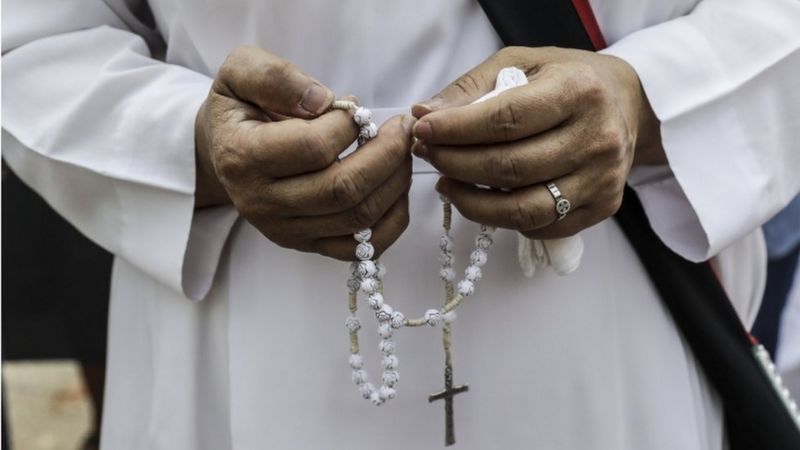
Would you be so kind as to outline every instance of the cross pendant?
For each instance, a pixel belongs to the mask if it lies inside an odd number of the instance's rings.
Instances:
[[[445,389],[439,393],[431,394],[428,399],[430,403],[444,398],[445,404],[445,445],[449,446],[455,443],[453,409],[453,400],[454,396],[463,392],[467,392],[469,388],[468,385],[453,386],[453,382],[452,367],[448,365],[445,369]]]

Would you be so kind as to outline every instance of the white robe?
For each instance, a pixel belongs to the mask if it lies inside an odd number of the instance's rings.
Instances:
[[[228,207],[194,211],[193,121],[214,74],[228,52],[238,44],[256,44],[289,59],[342,95],[355,94],[382,119],[432,94],[496,50],[501,44],[474,0],[346,1],[150,0],[158,30],[167,42],[166,63],[152,59],[142,36],[152,43],[153,33],[131,14],[138,1],[9,0],[3,3],[3,155],[16,172],[79,229],[116,255],[111,300],[107,394],[102,443],[104,449],[171,449],[439,448],[443,441],[443,404],[427,404],[426,395],[443,387],[440,330],[401,330],[397,336],[401,375],[398,399],[377,410],[360,398],[349,379],[344,264],[274,246]],[[516,263],[514,232],[499,231],[478,291],[460,309],[455,328],[455,383],[470,383],[470,391],[455,398],[457,446],[464,449],[520,448],[626,450],[725,449],[720,405],[622,233],[611,219],[582,232],[587,247],[581,267],[567,278],[543,271],[526,280]],[[692,261],[713,257],[732,300],[745,323],[752,321],[764,282],[765,255],[758,227],[800,191],[800,95],[796,76],[800,68],[800,3],[793,0],[751,2],[743,0],[612,0],[591,2],[610,47],[607,51],[632,63],[659,118],[670,167],[635,169],[629,181],[638,191],[655,229],[668,245]],[[416,161],[409,228],[383,259],[389,270],[385,292],[391,303],[414,315],[442,302],[437,259],[441,212],[433,186],[437,177]],[[464,261],[477,226],[456,217],[457,266]],[[361,332],[368,372],[378,374],[376,341],[368,328]]]

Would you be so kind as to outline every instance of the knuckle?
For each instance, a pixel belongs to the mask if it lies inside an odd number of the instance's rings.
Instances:
[[[352,208],[361,201],[361,196],[359,188],[361,184],[358,179],[362,177],[356,172],[346,172],[342,171],[335,175],[331,184],[331,194],[335,203],[339,208],[346,209]]]
[[[454,87],[460,90],[465,94],[470,95],[479,93],[481,88],[481,84],[474,75],[470,73],[466,73],[458,78],[453,84]]]
[[[371,227],[380,219],[380,207],[378,199],[374,196],[371,196],[352,208],[352,224],[356,230]]]
[[[280,58],[276,58],[267,64],[266,64],[263,70],[264,70],[265,79],[275,85],[282,80],[288,79],[293,70],[290,62]]]
[[[508,217],[509,221],[516,230],[531,230],[539,227],[539,220],[535,211],[521,201],[516,201],[513,207],[508,212]]]
[[[214,166],[218,176],[227,181],[235,180],[243,177],[248,172],[248,166],[245,155],[236,147],[223,143],[218,143],[215,147],[213,158]]]
[[[490,169],[493,179],[497,181],[497,186],[493,187],[513,187],[521,184],[521,176],[517,160],[515,156],[510,154],[506,155],[501,153],[501,155],[493,156],[490,161]]]
[[[499,97],[497,104],[490,116],[489,121],[486,122],[493,130],[495,135],[502,139],[507,140],[513,137],[519,129],[521,125],[521,116],[516,103]]]

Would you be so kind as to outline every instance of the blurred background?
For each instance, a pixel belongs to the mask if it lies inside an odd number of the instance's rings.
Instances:
[[[2,287],[2,331],[3,449],[26,450],[89,450],[98,448],[105,368],[106,326],[112,257],[87,239],[53,211],[39,196],[28,188],[4,164],[2,175]],[[772,352],[787,385],[797,399],[800,395],[800,273],[797,268],[800,249],[800,196],[790,206],[764,227],[769,257],[768,280],[764,301],[752,333]]]

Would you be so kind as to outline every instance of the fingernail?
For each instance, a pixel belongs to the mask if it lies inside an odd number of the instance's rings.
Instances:
[[[426,159],[429,151],[427,147],[423,141],[417,140],[415,144],[412,147],[412,153],[416,156],[421,158]]]
[[[299,105],[307,112],[314,115],[322,113],[332,99],[334,93],[315,82],[311,84]]]
[[[423,141],[428,140],[432,137],[432,129],[429,121],[425,120],[423,121],[418,121],[414,127],[413,132],[414,136],[418,139]]]

